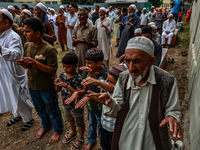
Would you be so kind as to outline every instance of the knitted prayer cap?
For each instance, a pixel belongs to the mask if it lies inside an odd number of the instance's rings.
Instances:
[[[136,34],[137,33],[142,34],[142,32],[141,28],[137,28],[137,30],[136,28],[134,33]]]
[[[13,21],[13,17],[11,13],[6,9],[0,9],[0,12],[7,16],[9,18]]]
[[[128,69],[123,65],[113,65],[109,71],[109,74],[115,77],[116,81],[118,78],[120,73]]]
[[[104,55],[101,49],[96,48],[92,48],[88,50],[87,50],[85,55],[85,59],[88,60],[90,60],[96,62],[103,61],[104,57]]]
[[[8,9],[14,10],[15,12],[15,10],[14,6],[10,5],[9,4]]]
[[[27,9],[23,9],[22,11],[30,16],[31,16],[31,12]]]
[[[153,42],[149,39],[143,36],[137,36],[139,37],[135,37],[129,40],[127,44],[126,50],[133,49],[137,49],[145,52],[151,56],[154,56],[154,46]]]

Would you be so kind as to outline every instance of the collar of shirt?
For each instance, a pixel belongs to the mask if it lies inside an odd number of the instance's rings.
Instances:
[[[0,39],[7,35],[7,33],[8,35],[10,31],[11,33],[12,28],[9,29],[5,31],[0,35]]]
[[[151,66],[149,75],[147,80],[142,86],[142,87],[147,85],[147,83],[149,83],[153,85],[154,84],[156,84],[155,75],[153,66]],[[129,78],[127,84],[127,89],[131,88],[134,89],[140,89],[141,87],[136,86],[132,77],[130,73],[129,74]]]
[[[89,24],[87,20],[86,26],[85,24],[84,29],[85,27],[89,27]],[[82,30],[81,25],[79,22],[78,28],[81,28]]]

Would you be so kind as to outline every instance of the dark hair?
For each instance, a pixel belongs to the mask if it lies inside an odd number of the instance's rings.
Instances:
[[[97,8],[100,8],[98,7],[100,6],[96,5]]]
[[[29,10],[29,6],[27,4],[23,4],[20,6],[24,6],[26,7],[24,8]]]
[[[19,7],[15,5],[13,6],[15,9],[19,9]]]
[[[88,10],[84,9],[82,9],[78,10],[84,12],[85,15],[88,16]]]
[[[2,12],[3,20],[3,21],[8,20],[9,21],[9,25],[12,26],[13,25],[13,21],[7,16],[3,13]]]
[[[43,25],[41,20],[36,18],[30,17],[28,18],[26,18],[23,22],[23,24],[28,26],[29,27],[35,32],[39,31],[41,33],[41,37],[43,33]]]
[[[67,5],[69,6],[70,5],[74,8],[77,9],[78,8],[76,4],[71,3],[71,4]]]
[[[150,26],[146,26],[142,28],[142,34],[148,34],[152,35],[152,28]]]
[[[127,12],[127,8],[123,8],[122,10],[123,14],[125,12]]]
[[[62,63],[68,65],[73,65],[74,66],[78,64],[78,58],[76,54],[72,52],[70,52],[66,54],[65,55],[62,59]]]
[[[103,62],[104,56],[104,55],[101,49],[96,48],[92,48],[88,50],[87,50],[85,55],[85,59],[88,60],[90,60],[96,63],[100,61]]]
[[[121,10],[121,7],[119,7],[117,8]]]
[[[32,6],[31,8],[30,6],[29,10],[33,10]]]

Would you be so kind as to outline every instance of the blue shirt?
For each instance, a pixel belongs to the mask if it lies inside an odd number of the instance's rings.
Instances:
[[[175,0],[175,2],[173,8],[172,13],[179,13],[180,11],[181,6],[181,2],[179,0]],[[182,2],[183,4],[183,0],[181,0]]]

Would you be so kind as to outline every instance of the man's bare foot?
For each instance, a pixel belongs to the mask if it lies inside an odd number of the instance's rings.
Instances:
[[[62,132],[58,132],[60,133],[54,133],[49,141],[49,143],[53,143],[59,140],[60,136],[61,136]]]
[[[95,146],[96,142],[93,142],[91,145],[89,142],[85,148],[85,150],[90,150]]]
[[[44,130],[42,127],[36,134],[36,136],[38,139],[42,137],[48,130]]]

